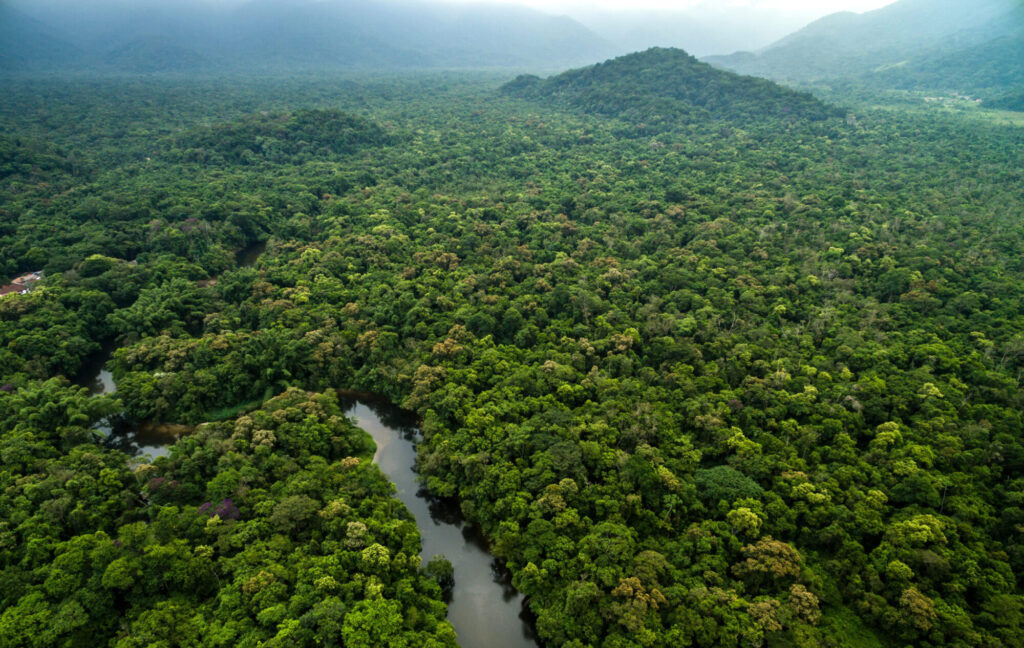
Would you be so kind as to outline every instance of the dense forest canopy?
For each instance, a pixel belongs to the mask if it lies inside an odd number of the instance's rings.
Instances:
[[[836,107],[781,87],[711,69],[674,50],[656,50],[545,80],[451,74],[210,82],[167,79],[4,80],[0,84],[0,277],[42,269],[45,279],[28,293],[0,297],[0,646],[454,646],[458,639],[445,618],[445,562],[421,563],[419,531],[372,460],[372,441],[341,414],[336,388],[380,393],[420,416],[419,472],[432,495],[455,499],[525,594],[543,645],[600,648],[701,646],[1006,647],[1024,644],[1024,391],[1024,130],[969,113]],[[197,425],[162,457],[147,462],[112,448],[99,429],[112,418]],[[117,393],[92,397],[76,383],[106,348]],[[267,250],[252,267],[239,267],[235,252],[262,240]],[[665,93],[648,71],[677,74]]]

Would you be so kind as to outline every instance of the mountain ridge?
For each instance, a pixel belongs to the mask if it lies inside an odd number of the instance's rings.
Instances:
[[[9,10],[23,22],[34,24],[34,28],[7,29],[0,45],[0,62],[7,73],[32,70],[60,71],[86,69],[100,72],[135,73],[192,71],[229,72],[282,72],[356,69],[477,68],[561,69],[602,59],[615,53],[615,47],[575,20],[522,7],[391,0],[352,2],[341,0],[270,2],[254,0],[232,8],[191,2],[179,6],[164,2],[130,5],[118,0],[101,0],[84,8],[57,0],[36,5],[25,0],[16,0]],[[63,29],[74,33],[73,43],[62,49],[35,44],[49,31],[59,32]],[[56,52],[54,56],[42,56],[48,50]]]

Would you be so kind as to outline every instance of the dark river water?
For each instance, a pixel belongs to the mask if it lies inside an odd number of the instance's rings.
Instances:
[[[236,264],[240,267],[252,267],[258,259],[264,252],[267,246],[267,241],[258,241],[247,246],[236,252]]]
[[[183,435],[188,433],[192,430],[191,426],[148,422],[129,424],[116,416],[99,422],[96,427],[106,438],[106,445],[123,451],[133,456],[154,458],[167,455],[169,447]],[[97,369],[92,373],[92,381],[85,381],[84,386],[88,387],[93,395],[111,394],[116,392],[116,385],[110,372],[100,363]]]
[[[447,618],[454,625],[461,648],[536,648],[537,644],[522,597],[510,584],[509,575],[488,552],[485,541],[462,518],[457,506],[452,502],[432,498],[420,486],[415,469],[415,443],[419,436],[416,420],[411,414],[377,399],[343,394],[342,406],[362,429],[371,434],[377,446],[374,460],[397,488],[397,495],[414,516],[422,537],[422,556],[424,564],[436,555],[444,555],[454,567],[454,585]]]

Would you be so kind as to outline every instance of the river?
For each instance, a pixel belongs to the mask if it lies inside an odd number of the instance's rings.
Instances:
[[[267,245],[267,241],[257,241],[246,246],[236,252],[236,263],[238,267],[248,268],[253,267],[260,256],[265,252]]]
[[[461,648],[534,648],[538,646],[522,597],[511,585],[509,573],[488,553],[485,540],[462,519],[460,511],[454,503],[431,497],[420,485],[415,471],[416,443],[419,433],[414,415],[376,398],[342,393],[342,405],[348,415],[354,419],[359,427],[371,434],[377,446],[374,460],[396,487],[398,496],[414,516],[422,538],[422,556],[424,564],[436,555],[444,555],[454,567],[454,585],[448,610],[448,620],[454,625]]]
[[[455,502],[433,498],[420,486],[415,468],[416,449],[419,432],[414,415],[373,396],[341,392],[341,404],[347,415],[374,438],[377,449],[373,459],[396,487],[398,497],[413,515],[422,539],[422,558],[424,564],[438,554],[448,558],[454,569],[454,583],[448,609],[448,620],[454,625],[461,648],[537,648],[532,625],[521,595],[512,587],[509,574],[488,552],[486,542],[474,528],[465,523]],[[151,458],[167,455],[170,446],[192,428],[180,425],[147,423],[130,425],[116,417],[111,421],[104,420],[96,427],[107,437],[106,444],[136,457],[147,456]],[[99,362],[92,372],[93,379],[86,384],[94,394],[110,394],[117,391],[111,374]]]

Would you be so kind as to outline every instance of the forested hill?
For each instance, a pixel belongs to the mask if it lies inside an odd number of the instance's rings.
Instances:
[[[900,89],[927,89],[968,92],[979,94],[989,97],[999,97],[1005,92],[1019,92],[1024,85],[1024,5],[1021,5],[1018,33],[970,47],[950,51],[871,73],[868,78],[874,85]]]
[[[653,48],[646,51],[621,57],[593,66],[569,71],[543,80],[535,76],[523,75],[503,87],[504,91],[512,95],[558,104],[587,112],[654,124],[688,118],[719,118],[745,120],[785,117],[790,118],[822,119],[838,112],[810,95],[785,88],[769,81],[716,69],[679,49],[669,48]]]
[[[1016,0],[901,0],[879,10],[859,14],[844,12],[826,16],[759,52],[740,52],[727,56],[708,57],[706,61],[733,71],[785,81],[808,82],[849,79],[880,88],[918,88],[981,93],[991,97],[1024,84],[1020,62],[1024,57],[1024,5]]]
[[[1017,89],[1016,91],[1012,91],[1001,97],[987,104],[989,107],[1020,111],[1024,111],[1024,89]]]

